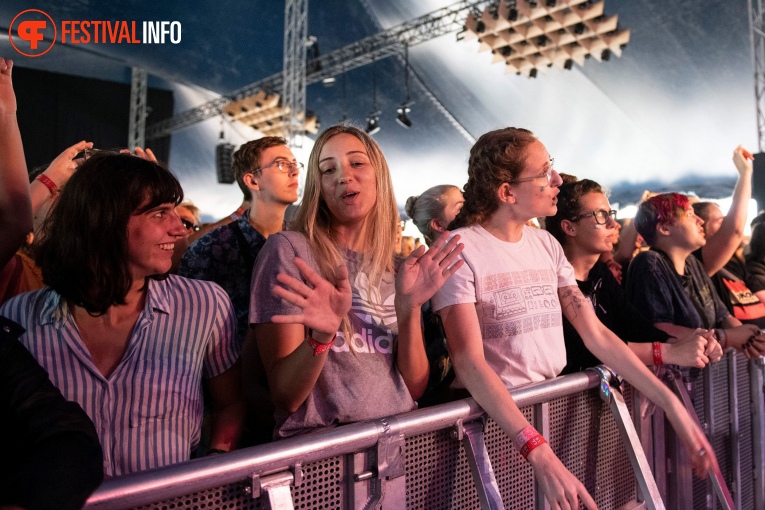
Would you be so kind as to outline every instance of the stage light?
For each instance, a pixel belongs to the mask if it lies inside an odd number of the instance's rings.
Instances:
[[[564,63],[564,69],[567,70],[571,70],[573,66],[573,60],[571,59],[567,59]]]
[[[412,121],[408,118],[408,114],[409,114],[411,110],[408,104],[404,102],[397,110],[397,115],[396,119],[397,123],[403,127],[409,129],[412,125]]]
[[[380,131],[379,118],[381,112],[378,110],[370,112],[370,113],[366,120],[367,124],[365,131],[368,135],[373,135]]]

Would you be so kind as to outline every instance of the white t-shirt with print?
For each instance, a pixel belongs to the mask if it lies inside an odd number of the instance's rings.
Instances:
[[[492,235],[478,224],[453,231],[460,236],[465,247],[461,256],[466,262],[443,286],[433,298],[433,308],[437,311],[453,304],[475,303],[482,336],[486,361],[508,387],[512,387],[555,377],[566,365],[566,358],[558,287],[576,286],[573,268],[567,260],[560,244],[546,231],[530,227],[524,227],[521,240],[514,243],[502,241]],[[458,372],[452,387],[465,388]]]

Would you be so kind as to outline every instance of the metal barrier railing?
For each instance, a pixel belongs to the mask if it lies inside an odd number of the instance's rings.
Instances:
[[[485,420],[481,408],[470,398],[375,421],[359,423],[167,467],[107,480],[88,500],[86,509],[241,508],[426,508],[504,508],[545,508],[545,503],[534,482],[530,466],[515,451],[510,440],[492,420]],[[647,508],[663,508],[621,394],[611,389],[609,373],[592,370],[512,390],[513,396],[525,415],[545,436],[565,465],[582,481],[602,508],[638,506],[638,493],[648,494]],[[629,402],[632,393],[629,389],[624,395]]]
[[[511,441],[471,398],[374,421],[354,424],[167,467],[107,480],[88,501],[86,509],[183,509],[196,508],[257,509],[278,508],[325,509],[348,508],[442,509],[456,508],[547,508],[535,484],[531,467],[515,452]],[[700,509],[765,509],[765,402],[763,398],[764,360],[748,361],[740,354],[727,354],[722,362],[705,369],[695,381],[683,380],[680,373],[671,369],[662,374],[668,385],[695,411],[715,450],[721,469],[715,483],[692,477],[685,454],[660,411],[650,413],[638,394],[627,386],[623,393],[612,388],[610,372],[604,367],[511,390],[512,395],[527,418],[543,434],[566,467],[581,480],[601,508],[652,508]]]

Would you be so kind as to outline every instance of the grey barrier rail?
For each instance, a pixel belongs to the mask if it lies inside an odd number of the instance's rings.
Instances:
[[[539,509],[548,508],[534,481],[531,468],[514,449],[511,441],[471,398],[378,420],[348,425],[303,436],[107,480],[88,500],[86,509],[243,509],[298,508],[303,509],[372,508],[395,509],[504,508]],[[515,389],[511,393],[525,415],[546,438],[563,463],[582,481],[601,508],[665,508],[629,412],[633,391],[628,387],[623,394],[612,387],[609,369],[600,368]]]
[[[718,509],[755,510],[765,509],[765,403],[763,395],[765,359],[748,360],[740,353],[728,352],[720,362],[709,366],[702,371],[682,371],[665,368],[660,375],[669,386],[696,416],[715,451],[720,468],[718,475],[704,480],[692,476],[686,455],[670,427],[666,425],[662,414],[645,403],[640,396],[636,396],[636,423],[660,491],[669,508],[684,510]]]

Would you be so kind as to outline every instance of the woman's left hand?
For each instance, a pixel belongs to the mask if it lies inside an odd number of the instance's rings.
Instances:
[[[433,244],[427,251],[421,246],[415,250],[404,260],[399,269],[396,278],[396,305],[411,309],[419,308],[432,297],[448,278],[452,276],[463,264],[464,260],[456,261],[458,256],[464,248],[464,244],[458,243],[460,236],[456,235],[447,241],[450,231],[445,231]]]

